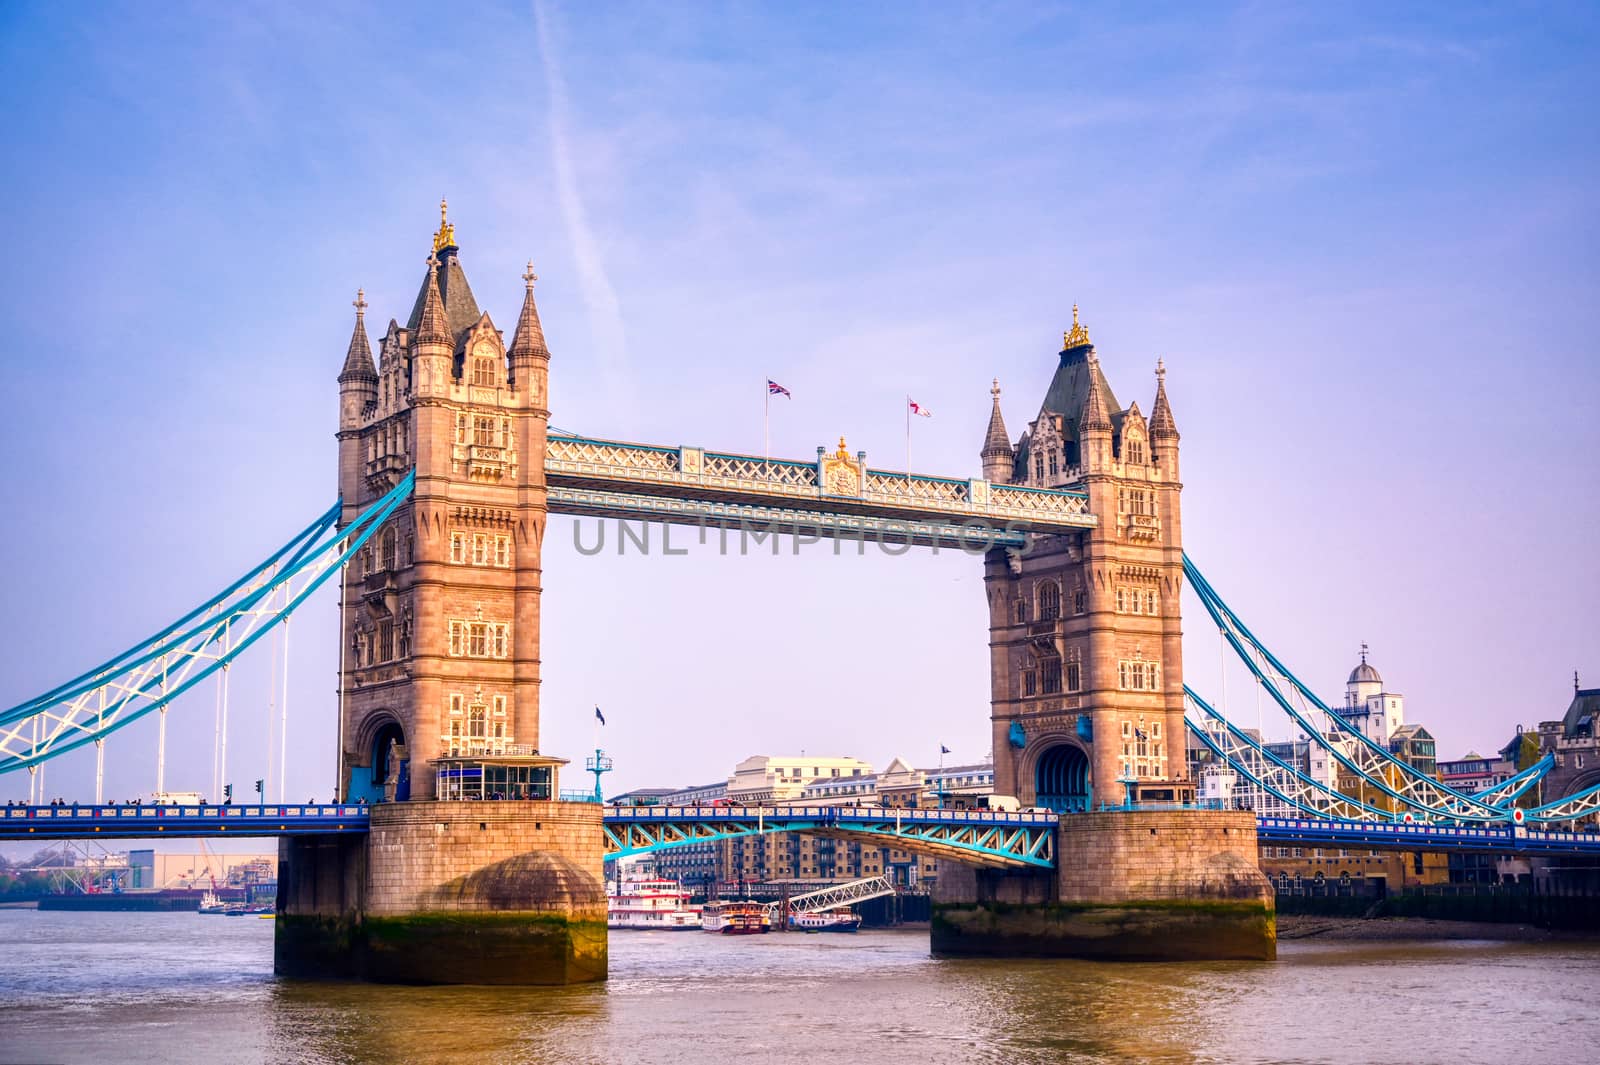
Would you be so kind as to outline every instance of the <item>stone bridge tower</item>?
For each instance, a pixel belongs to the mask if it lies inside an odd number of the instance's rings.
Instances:
[[[488,313],[480,311],[461,265],[453,229],[441,206],[441,221],[415,303],[404,326],[390,319],[374,367],[364,323],[365,300],[358,295],[355,327],[340,380],[339,481],[346,523],[415,467],[415,492],[351,563],[344,582],[342,613],[341,793],[347,799],[423,799],[435,796],[438,759],[472,755],[529,755],[539,744],[541,542],[547,515],[544,469],[549,358],[534,297],[530,263],[521,312],[509,350]]]
[[[1001,415],[998,386],[981,454],[986,480],[1084,492],[1098,524],[1084,532],[1030,537],[1025,549],[991,551],[984,566],[990,614],[991,698],[996,792],[1064,812],[1056,833],[1056,871],[1044,875],[941,865],[933,902],[931,945],[935,955],[1050,955],[1133,960],[1273,958],[1276,947],[1272,888],[1259,869],[1254,816],[1248,812],[1169,807],[1089,812],[1098,804],[1183,802],[1195,794],[1186,772],[1179,596],[1182,584],[1179,439],[1158,361],[1156,390],[1148,422],[1137,404],[1118,404],[1076,309],[1037,418],[1013,446]]]
[[[993,743],[997,793],[1016,795],[1022,803],[1069,811],[1131,798],[1165,802],[1193,797],[1185,762],[1180,601],[1182,574],[1179,439],[1158,362],[1156,390],[1148,422],[1136,402],[1125,408],[1117,401],[1075,307],[1056,370],[1037,416],[1013,447],[1001,414],[998,385],[981,456],[988,481],[1083,491],[1100,523],[1090,531],[1032,538],[1025,550],[992,552],[985,565],[990,621]]]
[[[339,483],[346,523],[415,469],[414,490],[346,569],[342,596],[339,789],[344,800],[367,800],[368,832],[281,837],[274,965],[280,975],[315,978],[333,976],[406,983],[549,984],[605,979],[607,964],[602,817],[598,804],[558,801],[558,759],[539,754],[541,542],[547,516],[545,470],[548,356],[528,268],[521,312],[510,347],[470,291],[444,204],[418,296],[405,326],[390,320],[374,366],[359,292],[356,323],[340,376]]]

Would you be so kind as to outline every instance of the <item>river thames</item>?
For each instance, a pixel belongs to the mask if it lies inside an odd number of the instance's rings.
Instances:
[[[279,981],[271,975],[272,921],[187,914],[66,913],[0,909],[0,1062],[389,1062],[764,1063],[802,1060],[940,1063],[1155,1062],[1444,1062],[1514,1060],[1559,1062],[1589,1059],[1600,1037],[1600,943],[1283,943],[1277,963],[1139,964],[931,959],[925,930],[725,938],[696,933],[613,933],[610,980],[602,985],[558,989],[418,988]]]

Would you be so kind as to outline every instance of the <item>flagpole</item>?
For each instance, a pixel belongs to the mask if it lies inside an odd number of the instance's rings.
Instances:
[[[764,379],[763,391],[764,399],[764,409],[763,426],[764,446],[763,479],[769,479],[770,473],[769,469],[770,463],[770,405],[771,385],[769,379]]]
[[[909,483],[911,472],[911,412],[910,407],[911,403],[909,393],[905,396],[906,446],[906,471]]]

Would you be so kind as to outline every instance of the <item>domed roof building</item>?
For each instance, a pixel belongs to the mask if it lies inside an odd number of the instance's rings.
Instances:
[[[1348,680],[1348,684],[1353,685],[1364,683],[1374,683],[1381,686],[1382,682],[1381,676],[1375,668],[1367,662],[1365,648],[1362,652],[1362,659],[1359,665],[1351,671]]]
[[[1370,739],[1379,744],[1387,744],[1396,731],[1405,725],[1403,696],[1398,693],[1386,692],[1381,674],[1368,660],[1368,646],[1363,642],[1360,652],[1360,661],[1349,674],[1344,706],[1336,709],[1339,714]]]

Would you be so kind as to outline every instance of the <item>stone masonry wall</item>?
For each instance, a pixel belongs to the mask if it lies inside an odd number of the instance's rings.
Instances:
[[[480,870],[536,852],[591,875],[600,889],[599,901],[581,900],[575,913],[567,903],[545,905],[546,900],[530,899],[519,910],[557,909],[573,917],[595,917],[604,921],[602,807],[591,803],[485,801],[481,802],[415,802],[377,805],[372,808],[365,912],[371,916],[411,914],[422,911],[504,909],[505,903],[481,892],[440,891]]]
[[[1272,888],[1259,868],[1255,817],[1248,812],[1175,810],[1171,811],[1123,811],[1064,817],[1058,838],[1059,896],[1063,901],[1105,903],[1161,899],[1272,900]]]

